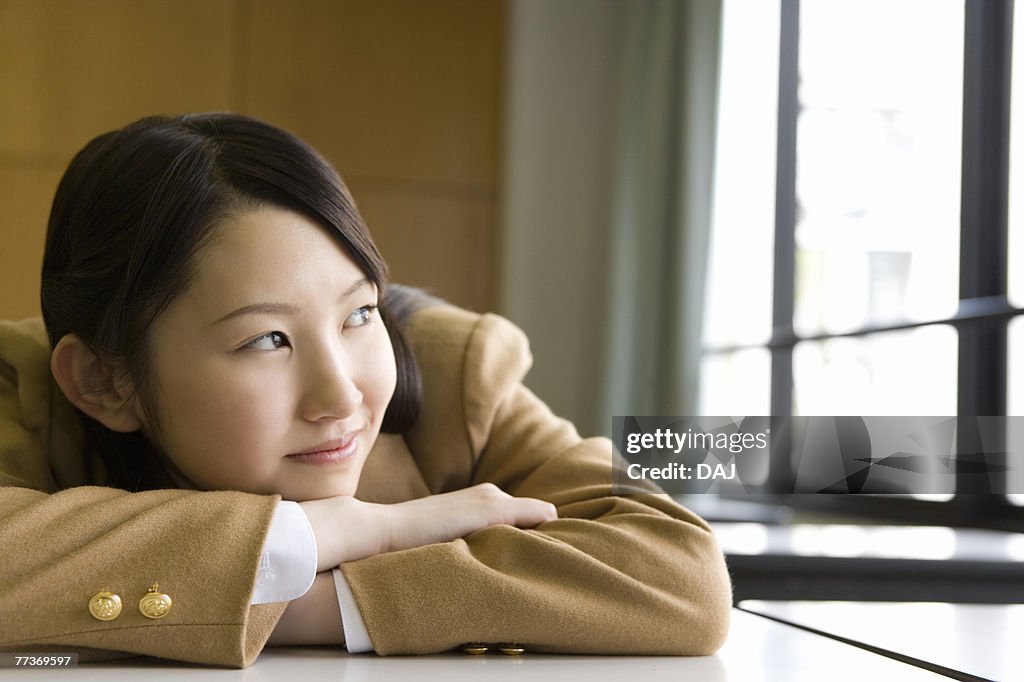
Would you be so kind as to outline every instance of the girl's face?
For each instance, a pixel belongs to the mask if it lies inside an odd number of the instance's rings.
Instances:
[[[279,493],[286,499],[299,501],[354,493],[367,456],[379,433],[382,418],[396,386],[396,367],[389,336],[376,309],[378,291],[340,245],[321,228],[300,214],[277,208],[262,208],[225,221],[198,255],[191,286],[159,316],[151,332],[153,377],[158,429],[145,429],[183,474],[201,489],[228,489],[259,493]]]

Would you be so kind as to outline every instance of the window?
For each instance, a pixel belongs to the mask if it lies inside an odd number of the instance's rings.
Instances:
[[[1011,111],[1011,91],[1024,98],[1024,57],[1012,53],[1012,36],[1023,20],[1006,0],[724,0],[714,214],[702,370],[701,413],[712,415],[1024,415],[1024,205],[1011,200],[1024,194],[1024,101]],[[980,494],[960,475],[954,495],[771,497],[795,477],[786,457],[773,457],[764,490],[768,500],[913,522],[1024,527],[1024,496]],[[1009,472],[1010,489],[1024,489],[1024,474]]]

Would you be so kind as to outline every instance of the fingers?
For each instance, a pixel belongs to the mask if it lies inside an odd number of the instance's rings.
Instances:
[[[554,505],[541,500],[530,498],[512,498],[515,506],[514,520],[508,523],[521,528],[530,528],[558,518],[557,510]]]
[[[557,518],[557,511],[553,504],[538,499],[512,496],[491,483],[483,483],[455,493],[464,492],[475,497],[486,526],[504,524],[525,528],[532,527]]]
[[[447,542],[493,525],[504,524],[528,528],[558,517],[555,508],[543,500],[513,497],[490,482],[467,488],[388,506],[393,520],[389,525],[389,547],[391,551],[440,542]]]

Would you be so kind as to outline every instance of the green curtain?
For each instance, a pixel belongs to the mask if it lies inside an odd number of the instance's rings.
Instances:
[[[721,12],[721,0],[630,0],[624,8],[621,91],[618,106],[608,247],[605,335],[601,407],[602,431],[609,432],[611,415],[696,414],[706,267],[711,216]]]

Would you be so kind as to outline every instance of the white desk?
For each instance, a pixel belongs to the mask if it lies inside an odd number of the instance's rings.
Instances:
[[[620,682],[624,680],[724,682],[800,682],[882,680],[933,681],[947,678],[837,641],[734,609],[729,641],[717,655],[706,657],[626,657],[530,655],[510,657],[499,654],[476,656],[461,654],[403,657],[350,656],[330,648],[267,648],[254,665],[244,670],[214,669],[141,659],[82,665],[77,669],[42,671],[3,670],[0,675],[5,680],[73,680],[80,682],[145,679],[149,681],[175,680],[262,681],[300,679],[304,682],[430,681],[525,680],[580,682]]]
[[[940,603],[801,602],[777,602],[749,600],[741,603],[743,608],[832,635],[991,680],[1024,680],[1024,605],[975,605]]]

